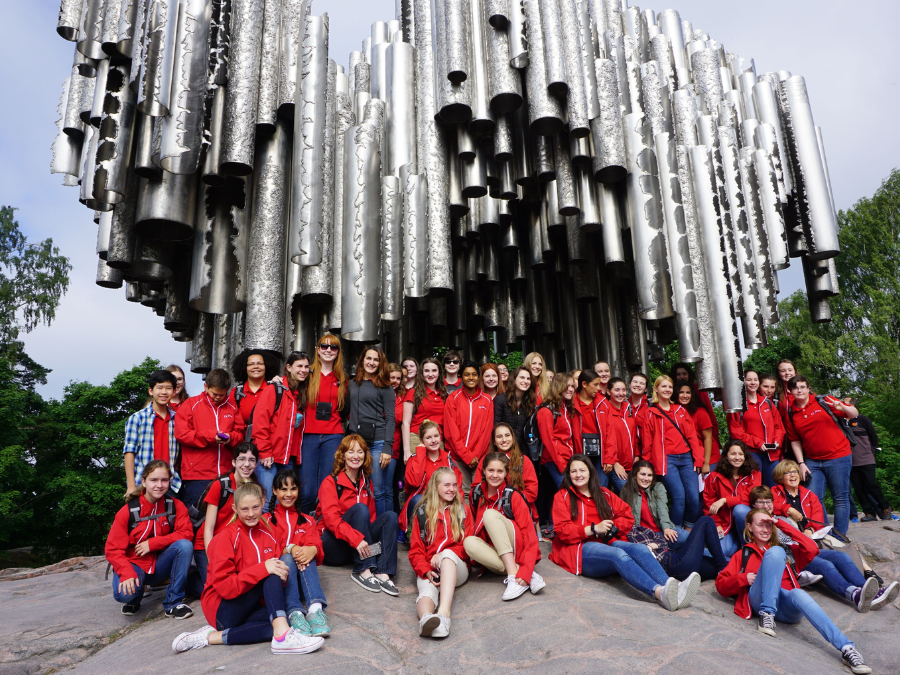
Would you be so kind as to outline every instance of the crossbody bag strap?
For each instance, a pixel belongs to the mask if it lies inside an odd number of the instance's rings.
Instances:
[[[662,408],[655,404],[651,404],[650,407],[656,408],[676,429],[679,433],[683,439],[689,451],[691,451],[691,445],[683,432],[680,428],[674,421]]]

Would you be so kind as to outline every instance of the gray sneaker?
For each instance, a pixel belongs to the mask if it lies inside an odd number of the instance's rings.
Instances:
[[[378,593],[382,591],[382,587],[378,580],[373,575],[366,578],[362,577],[360,573],[353,572],[351,575],[352,580],[368,591]]]
[[[847,645],[841,649],[843,663],[856,675],[867,675],[873,672],[871,667],[867,666],[858,651],[852,645]]]

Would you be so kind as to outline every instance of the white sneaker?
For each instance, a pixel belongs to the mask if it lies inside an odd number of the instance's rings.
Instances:
[[[799,585],[801,588],[812,585],[822,580],[824,576],[813,574],[807,570],[803,570],[797,574]]]
[[[440,626],[440,617],[436,614],[430,613],[432,614],[425,614],[419,621],[420,636],[428,637],[433,636],[434,631]]]
[[[537,572],[533,572],[530,583],[529,588],[532,594],[537,594],[541,590],[546,587],[546,583],[543,579]]]
[[[527,591],[529,587],[525,586],[519,584],[515,576],[507,576],[504,581],[506,587],[502,596],[502,601],[509,601],[517,598]]]
[[[208,638],[209,634],[216,631],[211,625],[206,625],[201,628],[191,632],[183,632],[176,637],[172,644],[172,649],[177,653],[203,648],[209,645]]]
[[[660,597],[658,600],[659,604],[669,611],[675,612],[678,608],[679,581],[673,577],[670,577],[662,588]]]
[[[677,605],[677,609],[681,609],[690,605],[691,602],[700,588],[701,578],[697,572],[693,572],[683,581],[678,584]]]
[[[436,638],[443,638],[448,636],[450,632],[451,619],[442,615],[439,615],[439,626],[431,633],[431,637]]]
[[[298,631],[293,629],[289,629],[287,634],[282,641],[278,641],[273,637],[271,644],[271,652],[274,654],[304,654],[313,652],[320,648],[324,643],[324,638],[318,637],[307,636]]]

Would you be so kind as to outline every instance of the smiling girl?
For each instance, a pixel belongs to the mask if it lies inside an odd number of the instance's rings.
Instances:
[[[419,501],[423,498],[428,484],[433,473],[441,467],[450,468],[457,474],[459,486],[463,484],[463,477],[456,462],[452,460],[449,452],[442,447],[440,430],[437,424],[430,420],[424,420],[420,428],[422,445],[418,446],[406,465],[404,485],[407,493],[407,499],[400,517],[400,527],[402,531],[406,531]]]
[[[640,458],[640,447],[638,433],[638,421],[634,409],[628,399],[629,395],[625,381],[620,378],[612,378],[609,383],[610,398],[609,403],[610,426],[616,439],[617,453],[617,458],[610,476],[619,492],[623,489],[635,461]]]
[[[729,434],[732,438],[743,441],[754,455],[761,471],[764,484],[770,487],[774,484],[771,476],[775,466],[780,460],[785,433],[781,415],[776,404],[765,392],[774,390],[774,378],[770,376],[760,376],[755,370],[747,369],[744,375],[746,411],[727,414]],[[764,391],[762,387],[763,383],[768,383]]]
[[[425,358],[422,363],[414,388],[410,389],[404,402],[403,425],[404,460],[408,461],[413,449],[421,443],[419,435],[419,428],[425,419],[429,419],[435,422],[439,428],[443,429],[444,406],[447,399],[447,392],[444,381],[440,375],[440,367],[438,361],[432,358]]]
[[[605,366],[606,382],[600,374],[591,370],[583,370],[578,377],[576,394],[572,399],[575,412],[575,419],[580,431],[581,447],[574,448],[576,451],[589,457],[597,470],[601,486],[608,487],[611,473],[618,458],[617,438],[610,428],[611,423],[610,404],[604,392],[609,380],[609,366],[604,362],[598,362],[599,367]]]
[[[761,474],[743,442],[733,440],[728,443],[715,471],[711,472],[704,486],[703,496],[705,512],[715,520],[725,555],[730,557],[741,545],[740,537],[743,531],[746,515],[749,511],[749,494],[751,489],[761,485]]]
[[[468,496],[472,481],[473,473],[487,451],[494,417],[493,401],[480,390],[480,373],[475,363],[467,360],[463,365],[460,379],[462,386],[447,396],[444,412],[444,424],[443,428],[447,445],[462,474],[463,479],[462,486],[464,497]]]

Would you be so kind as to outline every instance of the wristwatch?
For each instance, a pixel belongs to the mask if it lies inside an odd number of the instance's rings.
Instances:
[[[596,528],[596,524],[592,522],[591,525],[591,531],[594,536],[598,537],[602,536],[597,532]]]

